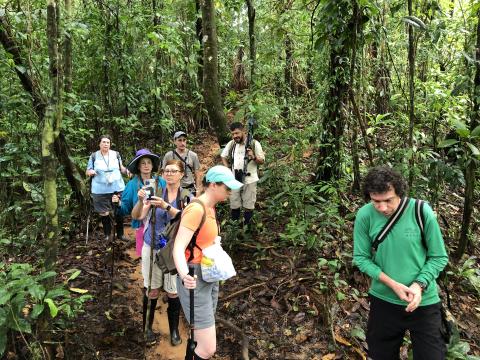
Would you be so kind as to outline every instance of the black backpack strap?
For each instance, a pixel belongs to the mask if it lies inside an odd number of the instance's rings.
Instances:
[[[122,164],[120,155],[118,151],[115,151],[116,153],[119,166],[120,171],[121,170]]]
[[[174,156],[178,157],[185,165],[185,166],[189,168],[192,173],[194,172],[193,168],[188,164],[186,160],[188,157],[189,152],[190,150],[187,151],[187,154],[185,159],[180,156],[176,151],[177,150],[173,150],[173,151]]]
[[[201,201],[197,199],[193,199],[190,203],[198,203],[202,205],[203,211],[202,219],[200,224],[196,231],[194,233],[187,247],[188,250],[189,248],[190,254],[187,263],[188,263],[193,260],[194,256],[194,249],[195,247],[199,249],[201,251],[203,250],[196,243],[196,236],[197,238],[199,232],[204,224],[206,220],[206,215],[207,217],[205,205]]]
[[[409,200],[407,196],[401,199],[401,200],[399,205],[393,214],[389,218],[384,226],[375,239],[372,245],[373,251],[377,251],[378,247],[385,239],[388,234],[401,217],[404,211],[408,205]]]
[[[424,232],[425,228],[425,222],[424,215],[423,211],[424,201],[417,199],[415,201],[415,218],[421,232],[421,238],[422,244],[427,251],[428,251],[428,247],[427,246]]]

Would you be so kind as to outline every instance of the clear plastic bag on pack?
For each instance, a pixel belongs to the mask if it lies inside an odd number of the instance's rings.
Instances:
[[[220,242],[220,237],[217,237],[214,244],[201,250],[203,254],[201,264],[202,277],[205,282],[214,282],[228,279],[236,275],[236,272],[230,257],[223,249]]]

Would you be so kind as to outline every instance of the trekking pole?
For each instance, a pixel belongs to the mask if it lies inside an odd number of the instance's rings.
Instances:
[[[111,242],[111,247],[112,251],[111,252],[112,256],[110,270],[110,274],[111,282],[110,280],[109,299],[109,304],[113,303],[112,302],[113,283],[114,279],[114,267],[115,249],[116,227],[116,216],[118,209],[118,203],[116,202],[112,202],[113,206],[113,208],[109,213],[109,217],[112,225],[110,234]],[[119,192],[115,192],[112,194],[117,195],[118,193]]]
[[[150,314],[152,310],[151,308],[151,302],[149,296],[151,289],[152,279],[153,267],[154,257],[155,235],[155,227],[156,221],[155,217],[156,213],[156,209],[154,205],[151,208],[150,222],[151,232],[150,256],[149,273],[149,280],[146,294],[147,298],[147,308],[144,327],[143,331],[145,337],[148,327],[148,319],[150,318]]]
[[[190,337],[187,344],[186,359],[187,360],[193,360],[194,358],[195,349],[197,345],[197,343],[194,339],[194,331],[195,327],[194,320],[194,289],[189,289],[190,301]],[[193,277],[194,277],[194,267],[190,266],[189,268],[189,272],[188,274]]]

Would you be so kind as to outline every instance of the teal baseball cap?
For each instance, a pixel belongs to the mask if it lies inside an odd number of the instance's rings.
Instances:
[[[242,183],[236,180],[231,170],[223,165],[218,165],[211,168],[207,171],[206,178],[207,183],[215,183],[219,182],[225,184],[229,188],[233,190],[239,190],[243,185]]]

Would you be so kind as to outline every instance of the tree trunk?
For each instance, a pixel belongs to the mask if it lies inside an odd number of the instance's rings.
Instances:
[[[25,91],[29,93],[32,98],[33,108],[38,118],[39,123],[43,123],[47,105],[47,101],[40,90],[41,86],[31,72],[22,72],[17,69],[22,68],[28,68],[23,59],[25,58],[22,54],[22,50],[16,42],[9,26],[4,16],[0,16],[0,41],[6,52],[11,55],[16,66],[16,72]],[[63,134],[54,139],[55,143],[55,153],[61,164],[63,165],[64,173],[73,191],[76,196],[76,200],[84,207],[87,203],[89,198],[87,189],[83,181],[82,171],[78,167],[72,160],[69,155],[69,148]]]
[[[55,140],[59,135],[63,115],[62,100],[62,73],[58,43],[59,41],[59,15],[60,10],[56,0],[48,0],[47,11],[47,32],[49,63],[49,77],[51,84],[51,88],[45,115],[42,134],[42,163],[44,175],[45,220],[46,225],[45,240],[46,257],[44,265],[47,270],[51,270],[54,266],[56,260],[59,241],[58,236],[59,228],[58,224],[56,179],[57,163],[54,146]]]
[[[469,160],[467,162],[465,172],[465,197],[462,224],[460,234],[459,242],[455,256],[456,259],[460,259],[465,252],[466,249],[469,242],[470,226],[473,209],[475,202],[474,192],[476,181],[477,160],[471,155]],[[472,97],[473,106],[470,125],[471,131],[480,125],[480,8],[477,12],[477,19],[476,60],[475,65],[476,69],[474,81],[474,87]]]
[[[413,26],[407,23],[408,29],[408,53],[409,75],[409,123],[408,146],[411,153],[409,161],[409,174],[408,183],[410,190],[412,187],[414,175],[414,171],[415,159],[413,151],[413,135],[415,123],[415,115],[414,100],[415,96],[414,89],[415,57],[414,50],[414,41]],[[409,16],[413,16],[412,4],[412,0],[408,0],[408,12]]]
[[[255,9],[253,5],[253,0],[246,0],[247,8],[248,19],[248,23],[249,31],[248,29],[249,39],[250,63],[250,88],[254,88],[255,67],[256,63],[256,50],[255,27],[255,21],[256,13]]]
[[[202,9],[202,22],[203,28],[204,50],[203,63],[204,61],[203,86],[204,100],[211,123],[213,126],[219,143],[222,144],[229,140],[221,96],[218,79],[218,59],[217,38],[215,18],[215,9],[213,0],[203,0]]]
[[[72,91],[72,39],[73,33],[69,30],[72,17],[72,6],[73,0],[64,0],[65,12],[66,15],[65,22],[67,25],[64,30],[65,34],[63,44],[63,49],[64,77],[64,92],[69,95]],[[68,101],[68,99],[65,100]]]
[[[293,55],[292,42],[288,33],[285,33],[284,45],[285,47],[285,57],[284,78],[284,82],[283,91],[285,102],[282,112],[282,116],[287,120],[287,124],[289,124],[290,110],[289,105],[290,101],[290,97],[293,92],[292,89],[292,61]]]

